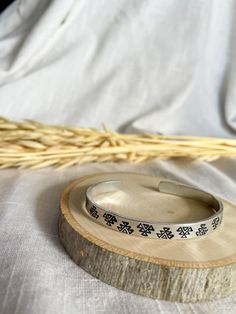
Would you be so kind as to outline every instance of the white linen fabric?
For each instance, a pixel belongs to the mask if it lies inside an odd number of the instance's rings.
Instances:
[[[148,131],[166,134],[212,136],[236,138],[236,39],[234,31],[236,24],[236,1],[204,0],[129,0],[106,1],[84,0],[17,0],[0,15],[0,114],[12,119],[33,119],[48,123],[100,127],[103,122],[113,129],[124,132],[139,132]],[[236,203],[236,159],[222,159],[211,164],[181,159],[166,161],[153,161],[141,165],[117,164],[112,163],[83,165],[59,172],[49,168],[37,171],[9,169],[1,171],[0,198],[0,313],[131,313],[236,313],[236,297],[232,296],[219,301],[191,304],[184,304],[153,300],[123,292],[107,285],[92,277],[73,263],[60,244],[57,233],[58,206],[60,194],[69,181],[83,175],[104,171],[134,171],[156,175],[160,175],[194,185]]]

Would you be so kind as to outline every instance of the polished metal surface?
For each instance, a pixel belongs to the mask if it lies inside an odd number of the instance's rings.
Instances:
[[[89,187],[86,192],[86,208],[91,217],[98,222],[114,230],[130,235],[160,239],[172,240],[181,239],[200,238],[198,237],[206,236],[220,226],[223,216],[223,206],[222,202],[212,195],[204,191],[188,185],[167,181],[160,181],[158,188],[158,192],[180,196],[181,197],[193,199],[200,202],[203,202],[212,208],[212,214],[207,219],[191,222],[179,222],[177,223],[153,221],[150,216],[150,220],[146,221],[119,215],[102,206],[95,202],[93,196],[94,192],[99,193],[115,191],[120,189],[122,182],[117,180],[111,180],[97,183]]]

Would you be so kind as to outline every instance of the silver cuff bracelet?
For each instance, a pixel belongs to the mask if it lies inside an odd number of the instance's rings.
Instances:
[[[108,181],[100,182],[89,187],[86,192],[86,209],[93,219],[102,224],[112,229],[125,234],[151,238],[172,240],[179,239],[187,239],[199,237],[207,235],[219,227],[222,221],[223,215],[223,206],[222,202],[212,195],[194,187],[178,183],[167,181],[160,181],[158,188],[158,192],[175,195],[187,198],[193,199],[211,206],[213,214],[206,219],[195,222],[181,223],[173,223],[153,221],[146,221],[122,216],[115,213],[106,208],[104,208],[94,201],[93,196],[93,192],[108,192],[119,188],[121,181],[114,180],[116,181]]]

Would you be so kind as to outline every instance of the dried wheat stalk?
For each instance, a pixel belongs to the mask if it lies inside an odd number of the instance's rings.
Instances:
[[[10,121],[2,117],[0,120],[0,168],[14,167],[35,169],[50,166],[55,166],[58,168],[65,168],[73,165],[91,162],[120,161],[127,161],[138,163],[154,158],[188,157],[190,158],[211,161],[223,157],[236,157],[236,140],[229,139],[209,138],[178,136],[166,136],[150,134],[120,134],[105,128],[101,131],[91,128],[86,128],[46,125],[35,121],[27,120],[19,123]]]

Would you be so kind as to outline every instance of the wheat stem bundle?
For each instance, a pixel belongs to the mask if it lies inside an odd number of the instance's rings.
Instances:
[[[52,166],[59,168],[65,168],[74,165],[91,162],[122,161],[127,161],[135,163],[139,163],[154,158],[188,157],[194,159],[212,161],[222,157],[236,157],[236,140],[232,139],[212,138],[184,136],[170,136],[151,134],[147,133],[143,134],[122,134],[112,131],[105,127],[102,131],[92,128],[85,128],[43,124],[32,120],[26,120],[22,122],[18,122],[10,121],[2,117],[0,119],[0,168],[16,167],[23,168],[30,168],[34,169]]]

